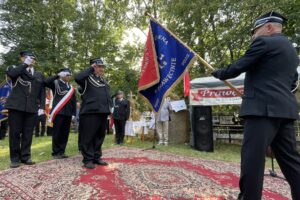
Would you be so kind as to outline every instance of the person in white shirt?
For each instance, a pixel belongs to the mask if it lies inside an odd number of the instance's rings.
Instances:
[[[159,140],[158,145],[168,145],[168,128],[170,119],[170,115],[169,111],[171,111],[172,110],[169,97],[167,97],[164,102],[160,111],[157,116],[156,123],[156,129],[158,134]]]

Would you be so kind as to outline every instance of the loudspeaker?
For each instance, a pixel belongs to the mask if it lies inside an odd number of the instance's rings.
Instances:
[[[192,117],[194,141],[194,148],[200,151],[202,151],[213,152],[214,148],[213,147],[213,140],[212,119],[212,110],[210,106],[195,106],[194,105],[192,114],[193,113]]]

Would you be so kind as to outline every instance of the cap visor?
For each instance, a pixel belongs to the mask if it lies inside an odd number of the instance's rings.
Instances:
[[[263,23],[259,25],[258,25],[251,30],[251,34],[253,35],[255,31],[256,30],[266,24],[268,22],[264,23]]]
[[[103,64],[95,64],[96,67],[107,67]]]

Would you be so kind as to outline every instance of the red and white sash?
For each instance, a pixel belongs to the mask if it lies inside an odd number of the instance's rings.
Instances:
[[[53,109],[50,114],[49,120],[48,121],[52,124],[57,114],[64,106],[68,103],[75,91],[75,89],[70,85],[71,88],[70,89],[66,94],[58,103]]]

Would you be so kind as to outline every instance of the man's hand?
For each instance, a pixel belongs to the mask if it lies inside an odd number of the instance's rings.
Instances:
[[[69,72],[65,72],[63,71],[57,74],[59,75],[57,76],[61,77],[65,77],[71,74]]]
[[[212,72],[211,75],[218,79],[223,80],[224,80],[222,74],[222,70],[216,70]]]
[[[33,64],[34,60],[35,59],[33,59],[29,56],[27,56],[24,61],[24,65],[25,64],[29,66]]]
[[[91,65],[91,66],[94,70],[97,66],[95,63]]]
[[[44,109],[39,109],[38,112],[38,116],[44,115],[45,113]]]

